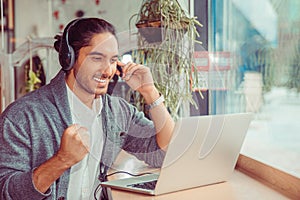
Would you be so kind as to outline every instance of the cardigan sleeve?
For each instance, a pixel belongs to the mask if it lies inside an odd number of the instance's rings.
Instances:
[[[152,167],[161,167],[165,154],[165,152],[158,146],[156,138],[156,130],[152,122],[146,118],[144,116],[142,112],[135,112],[130,123],[130,125],[123,145],[123,149],[129,153],[132,154],[140,160],[142,160],[146,163]]]
[[[116,148],[119,146],[120,148],[133,155],[138,159],[143,161],[152,167],[161,167],[165,154],[165,153],[158,145],[156,139],[156,131],[153,122],[147,118],[145,116],[143,112],[138,111],[138,109],[121,98],[115,98],[107,96],[107,98],[103,108],[104,108],[105,118],[103,118],[104,122],[104,126],[108,133],[109,142],[104,148],[115,149],[110,152],[118,152]]]
[[[35,187],[32,180],[32,175],[33,169],[31,169],[31,143],[29,137],[24,130],[19,129],[17,125],[7,118],[1,115],[0,138],[1,143],[0,148],[0,189],[1,193],[0,195],[0,199],[13,200],[18,200],[43,199],[51,194],[51,189],[44,194],[39,192]]]

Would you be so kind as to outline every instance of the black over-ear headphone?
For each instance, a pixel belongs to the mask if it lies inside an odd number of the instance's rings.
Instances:
[[[59,61],[61,66],[64,71],[69,71],[73,66],[75,62],[75,54],[74,50],[72,46],[70,46],[68,37],[70,28],[74,26],[80,19],[75,19],[68,27],[64,32],[62,38],[60,46],[59,55]]]

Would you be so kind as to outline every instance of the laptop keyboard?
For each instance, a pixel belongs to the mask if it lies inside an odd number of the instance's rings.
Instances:
[[[128,185],[128,186],[140,188],[144,189],[153,190],[155,189],[155,186],[157,182],[157,180],[154,180],[152,181],[139,183],[133,184]]]

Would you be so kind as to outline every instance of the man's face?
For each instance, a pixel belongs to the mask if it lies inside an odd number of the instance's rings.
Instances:
[[[116,67],[118,58],[118,46],[116,38],[110,33],[101,33],[94,36],[90,42],[90,46],[87,46],[80,49],[78,58],[70,74],[67,79],[68,83],[73,83],[73,87],[69,85],[75,94],[80,98],[89,98],[90,95],[97,96],[102,95],[106,93],[110,79],[112,78],[116,71]]]

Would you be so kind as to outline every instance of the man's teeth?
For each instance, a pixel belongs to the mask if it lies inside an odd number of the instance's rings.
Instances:
[[[96,82],[105,83],[106,81],[107,80],[103,80],[99,78],[94,77],[94,80],[98,81]]]

